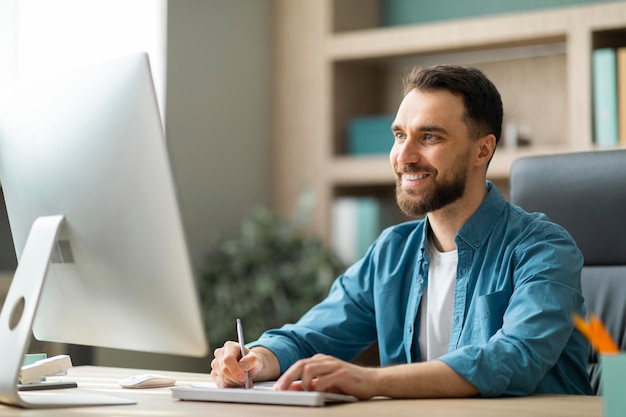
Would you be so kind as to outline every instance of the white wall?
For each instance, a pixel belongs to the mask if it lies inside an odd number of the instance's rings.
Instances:
[[[16,33],[15,18],[17,6],[17,0],[0,0],[0,91],[12,85],[16,78],[15,70],[16,50]]]
[[[236,227],[252,206],[260,202],[269,204],[270,196],[271,42],[271,0],[172,0],[168,4],[167,105],[167,130],[182,195],[184,213],[190,226],[189,237],[195,264],[201,268],[202,259],[212,240],[221,233]]]
[[[271,42],[271,0],[172,0],[168,2],[167,29],[166,130],[180,191],[183,212],[188,229],[192,259],[200,272],[204,256],[216,237],[239,226],[241,220],[256,203],[269,204],[270,196]],[[208,360],[98,349],[96,360],[98,364],[114,366],[133,366],[156,369],[175,369],[205,371],[210,369]]]
[[[46,77],[56,73],[70,71],[74,68],[137,52],[148,52],[150,59],[157,95],[163,115],[165,96],[166,12],[167,0],[18,0],[16,10],[16,59],[15,68],[17,81]]]

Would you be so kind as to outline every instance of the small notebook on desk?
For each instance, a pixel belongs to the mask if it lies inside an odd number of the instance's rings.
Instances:
[[[301,406],[320,407],[331,403],[352,402],[359,400],[357,398],[349,395],[311,391],[276,391],[262,386],[248,389],[242,388],[227,388],[223,389],[207,385],[194,385],[192,386],[177,386],[172,388],[173,398],[181,400],[194,401],[245,403]]]

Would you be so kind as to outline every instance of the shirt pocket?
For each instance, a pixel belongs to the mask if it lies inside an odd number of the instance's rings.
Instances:
[[[508,291],[503,290],[480,296],[477,299],[480,318],[487,319],[494,317],[498,317],[501,321],[507,307],[510,296]]]
[[[502,327],[504,314],[509,303],[510,295],[508,291],[503,290],[480,296],[476,299],[476,314],[474,318],[475,325],[480,331],[482,340],[486,341],[498,331]]]

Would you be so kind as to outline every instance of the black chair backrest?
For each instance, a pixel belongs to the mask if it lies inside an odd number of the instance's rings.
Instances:
[[[582,276],[582,289],[587,310],[598,315],[621,348],[626,350],[626,150],[607,150],[553,155],[525,157],[515,161],[510,172],[510,201],[530,212],[536,211],[545,213],[555,222],[563,226],[575,239],[585,258]],[[599,367],[596,354],[592,349],[588,369],[594,392],[599,393]]]

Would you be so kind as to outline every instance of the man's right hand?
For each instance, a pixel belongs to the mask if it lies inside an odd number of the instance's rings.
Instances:
[[[271,351],[262,347],[255,347],[251,350],[246,348],[246,355],[242,358],[239,343],[232,341],[227,341],[223,347],[219,348],[214,351],[214,358],[211,363],[212,370],[211,375],[213,381],[219,388],[236,387],[240,387],[244,386],[246,378],[245,372],[248,371],[249,375],[251,381],[259,381],[274,380],[278,378],[280,374],[280,367],[277,359]]]

